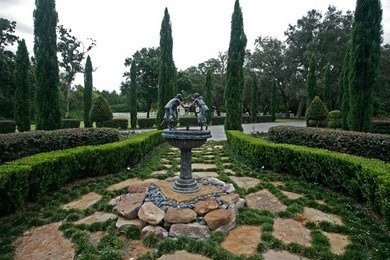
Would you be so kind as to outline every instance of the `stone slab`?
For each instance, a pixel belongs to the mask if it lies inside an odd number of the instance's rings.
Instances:
[[[225,249],[233,254],[238,256],[242,255],[247,257],[253,255],[257,252],[257,246],[261,240],[261,228],[258,226],[253,226],[246,225],[235,228],[237,229],[232,230],[221,245]]]
[[[200,178],[204,179],[212,177],[219,177],[219,174],[217,172],[211,171],[198,172],[200,171],[196,172],[192,172],[193,179],[194,178]],[[176,172],[175,175],[175,176],[179,176],[180,174],[180,172]]]
[[[94,214],[82,219],[74,223],[77,224],[85,224],[89,225],[93,223],[100,222],[104,222],[110,219],[116,219],[118,216],[114,214],[110,213],[102,212],[95,212]]]
[[[201,239],[199,238],[204,238],[210,233],[210,229],[206,225],[202,225],[198,223],[192,223],[188,224],[174,224],[170,227],[169,236],[172,237],[177,238],[182,236],[187,237]]]
[[[192,165],[192,169],[197,169],[206,170],[211,169],[215,169],[218,167],[214,164],[209,164],[197,163],[193,163]]]
[[[91,192],[83,196],[78,200],[73,201],[67,204],[61,206],[61,208],[66,209],[78,209],[83,210],[91,206],[101,199],[102,197],[101,195],[94,192]]]
[[[89,241],[92,245],[97,246],[98,244],[105,234],[105,231],[98,231],[90,233],[88,239]]]
[[[247,189],[254,187],[261,182],[260,181],[260,180],[256,178],[246,177],[241,177],[231,176],[230,179],[234,181],[238,186],[242,188]]]
[[[24,233],[24,236],[19,238],[15,241],[16,250],[16,254],[14,259],[18,260],[33,259],[74,259],[75,255],[75,249],[73,245],[70,240],[64,238],[63,234],[57,229],[61,226],[62,222],[54,223],[38,227]]]
[[[348,237],[348,236],[341,234],[337,233],[333,233],[323,232],[324,235],[328,238],[330,242],[331,248],[330,247],[331,252],[337,255],[343,255],[345,251],[345,249],[349,244],[350,243]]]
[[[157,260],[211,260],[210,258],[200,255],[196,254],[192,254],[187,252],[183,250],[179,251],[177,251],[173,254],[167,254],[162,256]]]
[[[265,189],[260,191],[253,193],[250,194],[245,197],[246,203],[250,208],[254,208],[262,210],[268,210],[272,212],[273,213],[277,213],[286,210],[286,205],[282,204],[277,197],[267,190]]]
[[[302,197],[304,196],[301,194],[299,194],[291,192],[285,191],[280,191],[291,200],[295,200]]]
[[[167,173],[167,170],[158,170],[160,171],[155,171],[151,173],[151,176],[155,176],[164,175]]]
[[[120,232],[124,233],[127,226],[133,225],[138,227],[138,228],[142,229],[144,225],[144,222],[138,218],[130,220],[122,217],[120,216],[119,215],[116,223],[116,227]]]
[[[113,191],[111,190],[117,190],[127,187],[132,183],[139,181],[141,180],[137,178],[131,178],[126,180],[125,180],[118,183],[112,185],[107,188],[107,190]]]
[[[230,169],[224,169],[224,172],[228,174],[235,175],[237,174],[232,170]]]
[[[281,240],[286,244],[293,243],[297,243],[307,247],[311,246],[311,242],[312,240],[310,230],[306,228],[303,224],[297,221],[292,219],[288,219],[276,218],[273,225],[274,229],[273,234],[276,238]]]
[[[303,214],[308,221],[314,222],[318,222],[325,221],[329,222],[333,224],[339,225],[343,225],[343,223],[340,217],[336,215],[328,213],[326,213],[316,209],[307,207],[304,207],[304,211]]]
[[[131,240],[130,242],[125,245],[122,249],[123,253],[124,251],[125,257],[121,259],[124,259],[128,260],[131,259],[135,259],[149,252],[151,252],[155,249],[147,247],[139,240]]]
[[[264,260],[309,260],[307,258],[292,254],[290,252],[283,250],[277,250],[279,251],[273,250],[269,250],[262,255]]]

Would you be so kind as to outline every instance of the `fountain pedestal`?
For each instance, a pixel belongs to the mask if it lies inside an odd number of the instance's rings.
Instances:
[[[199,147],[203,145],[211,136],[211,132],[208,130],[201,130],[203,131],[196,130],[174,129],[171,130],[165,129],[162,135],[167,141],[171,145],[181,150],[180,175],[178,179],[174,183],[171,187],[173,191],[181,193],[193,193],[199,191],[200,187],[198,185],[196,181],[192,176],[192,170],[191,166],[192,158],[192,154],[191,149]]]

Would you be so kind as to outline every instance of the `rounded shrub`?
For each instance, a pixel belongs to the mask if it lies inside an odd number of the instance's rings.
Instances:
[[[322,101],[318,96],[316,96],[311,103],[306,112],[306,118],[307,122],[310,122],[310,120],[315,120],[316,122],[316,127],[317,127],[324,124],[323,123],[328,117],[328,111],[325,104]]]
[[[102,96],[98,96],[95,100],[92,107],[90,114],[90,118],[92,122],[96,122],[96,127],[100,127],[102,126],[104,121],[112,120],[113,116],[110,107],[107,101]]]
[[[329,112],[329,118],[328,127],[334,129],[343,127],[342,126],[342,112],[339,110],[334,110]]]

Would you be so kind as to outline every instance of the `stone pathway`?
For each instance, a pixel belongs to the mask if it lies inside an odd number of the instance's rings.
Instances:
[[[260,180],[256,178],[246,177],[241,177],[231,176],[230,179],[234,182],[240,187],[244,189],[248,189],[254,187],[261,182],[260,181]]]
[[[230,252],[238,256],[242,255],[247,257],[252,255],[256,253],[257,246],[261,239],[261,228],[257,226],[240,226],[229,233],[229,234],[221,245],[224,248]]]
[[[292,219],[288,219],[276,218],[274,221],[274,228],[273,235],[277,238],[287,244],[292,243],[296,243],[300,244],[304,246],[311,246],[312,239],[310,234],[310,230],[297,221]]]
[[[262,210],[267,210],[272,212],[273,213],[277,213],[283,211],[287,208],[277,197],[267,190],[265,189],[248,195],[245,197],[247,206],[253,208],[254,208]]]
[[[71,202],[62,206],[60,206],[64,209],[78,209],[83,210],[91,206],[101,199],[102,197],[102,196],[94,192],[91,192],[81,197],[81,199],[74,201]]]
[[[167,254],[162,256],[157,260],[211,260],[210,258],[200,255],[196,254],[192,254],[187,252],[183,250],[179,251],[177,251],[173,254]]]

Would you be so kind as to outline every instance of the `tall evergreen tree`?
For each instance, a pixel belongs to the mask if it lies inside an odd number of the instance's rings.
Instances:
[[[332,100],[331,81],[331,73],[330,64],[328,63],[325,74],[324,87],[324,91],[323,95],[324,103],[326,104],[328,111],[331,111],[332,109]]]
[[[84,112],[83,114],[84,122],[84,126],[87,127],[92,127],[92,122],[90,118],[90,113],[92,105],[92,98],[93,82],[92,71],[93,71],[91,59],[89,55],[88,56],[86,62],[84,74],[84,80],[83,107]]]
[[[137,94],[136,90],[137,86],[136,81],[136,71],[137,73],[136,63],[135,59],[133,59],[131,64],[130,73],[130,118],[131,128],[134,129],[136,128],[137,120]]]
[[[161,50],[159,62],[158,95],[158,107],[156,123],[159,129],[163,119],[164,113],[164,107],[166,103],[176,95],[176,87],[175,80],[176,70],[172,54],[173,44],[171,23],[170,20],[170,16],[166,7],[164,14],[164,17],[162,21],[160,33],[160,48]]]
[[[254,74],[252,83],[253,83],[251,91],[251,111],[250,109],[252,121],[254,123],[256,123],[256,117],[258,109],[258,81],[256,75],[255,76]]]
[[[18,48],[16,54],[16,60],[15,83],[16,87],[15,98],[15,119],[17,127],[19,132],[30,131],[30,88],[29,75],[30,65],[29,56],[25,42],[24,38],[23,40],[19,41]]]
[[[242,118],[243,106],[242,99],[244,84],[244,75],[243,66],[247,41],[243,26],[243,15],[239,4],[239,0],[236,0],[232,17],[231,26],[231,33],[228,53],[227,76],[225,95],[226,118],[225,121],[225,129],[230,130],[243,130],[241,123],[242,123]]]
[[[307,102],[306,101],[307,109],[316,95],[317,96],[318,96],[317,83],[316,70],[317,62],[316,55],[313,53],[310,60],[309,70],[307,78]]]
[[[381,35],[382,31],[381,23],[382,19],[382,12],[380,0],[357,0],[356,8],[351,40],[352,41],[350,62],[349,63],[349,102],[350,108],[348,116],[348,121],[349,129],[355,131],[362,131],[367,132],[371,130],[372,126],[373,106],[375,85],[378,72],[378,67],[380,56]]]
[[[276,97],[277,86],[276,85],[276,79],[273,79],[271,90],[271,105],[270,103],[271,111],[272,121],[275,121],[276,119],[277,102]]]
[[[349,64],[351,56],[351,51],[352,43],[350,40],[347,45],[346,53],[345,54],[343,66],[340,79],[340,88],[339,92],[340,92],[339,96],[341,99],[340,103],[340,107],[342,112],[343,120],[343,128],[344,130],[348,130],[348,125],[349,103]]]
[[[213,99],[212,92],[213,94],[212,77],[212,72],[210,69],[207,71],[206,78],[206,91],[205,102],[206,104],[209,108],[209,112],[207,117],[207,121],[209,125],[210,123],[212,118],[213,110]]]
[[[34,12],[34,50],[36,61],[36,88],[35,92],[36,100],[36,128],[39,129],[46,130],[57,129],[61,127],[61,116],[59,102],[59,91],[58,87],[59,83],[59,77],[57,55],[57,49],[56,42],[57,38],[56,33],[56,28],[58,17],[55,7],[55,0],[35,0],[36,8]]]

